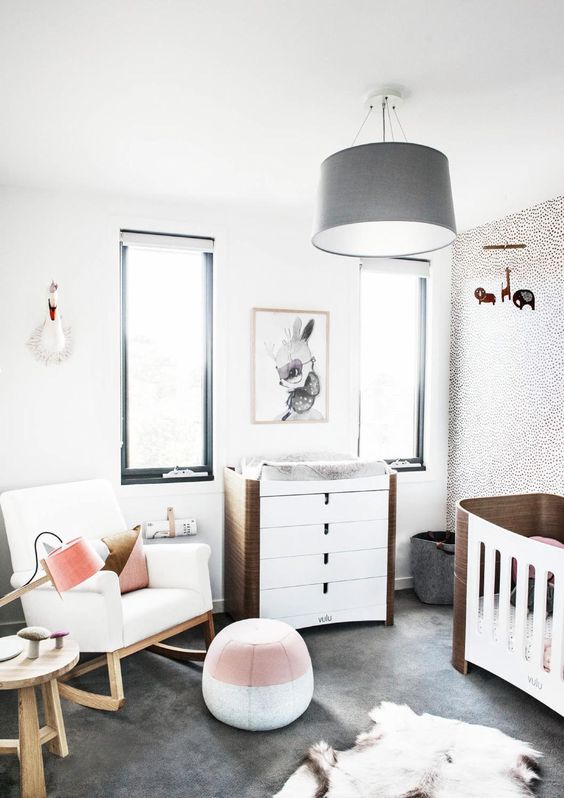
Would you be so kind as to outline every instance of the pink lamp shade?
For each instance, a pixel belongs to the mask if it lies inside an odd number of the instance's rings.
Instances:
[[[84,538],[80,537],[67,542],[54,550],[46,557],[44,564],[49,575],[57,590],[61,593],[78,585],[95,574],[102,569],[104,562],[95,550]]]

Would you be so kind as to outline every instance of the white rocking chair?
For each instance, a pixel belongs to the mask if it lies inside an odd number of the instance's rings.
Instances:
[[[45,584],[21,598],[27,624],[67,630],[78,643],[82,653],[103,652],[100,656],[80,664],[58,684],[61,696],[84,706],[106,710],[118,710],[125,702],[120,663],[121,659],[144,649],[179,660],[204,660],[207,651],[185,649],[163,643],[165,639],[202,624],[207,649],[214,636],[211,592],[208,568],[210,549],[206,544],[169,545],[165,543],[144,546],[149,576],[149,587],[121,595],[117,574],[109,571],[102,571],[60,597],[51,585]],[[22,586],[31,576],[34,565],[34,540],[41,531],[53,531],[66,541],[76,537],[97,538],[125,531],[127,526],[110,483],[103,479],[4,492],[0,498],[14,572],[11,582],[14,588]],[[107,665],[111,695],[94,694],[63,682]]]

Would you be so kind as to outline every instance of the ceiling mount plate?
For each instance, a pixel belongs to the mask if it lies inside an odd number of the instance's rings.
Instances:
[[[364,106],[367,111],[372,107],[375,110],[379,110],[387,99],[390,110],[394,108],[398,109],[402,107],[403,99],[402,94],[396,89],[379,88],[370,92],[366,97],[364,101]]]

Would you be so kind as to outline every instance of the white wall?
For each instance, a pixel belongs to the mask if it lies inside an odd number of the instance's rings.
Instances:
[[[215,600],[222,598],[222,467],[245,454],[328,448],[353,452],[356,446],[358,381],[355,356],[358,338],[357,263],[320,253],[309,244],[310,212],[274,207],[252,207],[236,202],[226,205],[168,204],[111,197],[0,188],[0,490],[101,476],[113,481],[128,522],[163,516],[165,506],[173,504],[179,516],[196,516],[201,538],[212,546],[212,587]],[[119,287],[118,230],[123,227],[212,236],[216,239],[215,402],[216,480],[210,483],[121,487],[119,469],[120,417],[119,384]],[[250,424],[250,311],[253,306],[293,307],[328,310],[331,314],[330,419],[327,424],[283,426]],[[408,537],[415,532],[444,525],[445,507],[448,388],[449,253],[434,259],[431,296],[430,414],[427,429],[430,470],[424,475],[400,475],[398,521],[398,577],[408,577]],[[60,283],[60,307],[74,334],[74,352],[70,360],[58,367],[47,367],[34,361],[24,345],[31,331],[43,318],[46,286],[53,277]],[[0,528],[0,594],[9,589],[10,562],[4,532]],[[6,609],[0,622],[16,618],[20,608],[15,603]]]

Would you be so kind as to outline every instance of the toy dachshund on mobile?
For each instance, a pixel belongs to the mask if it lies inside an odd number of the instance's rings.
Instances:
[[[496,296],[492,293],[487,293],[483,287],[477,287],[473,295],[479,300],[479,304],[486,303],[490,303],[495,305],[496,301]]]

